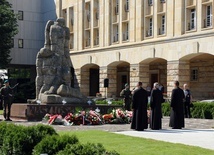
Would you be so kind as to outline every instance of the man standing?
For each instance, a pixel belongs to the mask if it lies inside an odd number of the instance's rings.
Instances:
[[[185,84],[183,86],[184,95],[185,95],[184,110],[185,114],[185,118],[191,118],[190,105],[192,101],[192,96],[190,90],[189,91],[188,86],[189,85]]]
[[[125,109],[126,110],[130,111],[131,97],[131,92],[128,84],[125,84],[125,89],[124,89],[120,92],[120,96],[124,97]]]
[[[7,80],[4,81],[5,86],[1,88],[1,94],[3,102],[3,114],[6,122],[7,121],[13,121],[10,118],[10,113],[12,102],[12,90],[19,84],[17,84],[13,87],[11,88],[9,84],[9,81]],[[6,111],[7,109],[7,113]]]
[[[161,105],[163,101],[163,97],[162,93],[159,89],[159,85],[156,81],[156,83],[154,83],[154,87],[151,93],[150,104],[151,109],[150,118],[150,128],[153,130],[158,130],[162,128],[162,120],[161,122],[162,114]]]
[[[137,85],[137,89],[134,91],[133,96],[133,102],[132,106],[133,112],[133,116],[131,125],[131,129],[134,129],[138,131],[143,131],[143,130],[148,128],[148,124],[147,109],[148,100],[147,91],[142,88],[142,82],[138,82]]]
[[[174,83],[174,89],[172,91],[171,100],[170,107],[171,105],[170,120],[169,126],[173,128],[171,129],[182,129],[180,128],[184,127],[184,113],[183,109],[184,111],[183,102],[185,97],[184,94],[183,90],[180,88],[179,87],[179,83],[180,82],[176,81]]]

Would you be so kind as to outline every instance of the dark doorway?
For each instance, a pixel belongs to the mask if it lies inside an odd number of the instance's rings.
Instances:
[[[99,69],[90,69],[90,85],[89,90],[90,88],[89,95],[92,96],[96,96],[96,93],[100,92],[99,91]]]
[[[150,84],[151,88],[153,88],[153,84],[156,82],[159,82],[158,75],[157,73],[154,73],[150,74]]]

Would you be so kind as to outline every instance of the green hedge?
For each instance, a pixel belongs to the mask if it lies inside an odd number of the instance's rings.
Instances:
[[[97,143],[99,144],[88,143],[84,144],[76,143],[78,144],[71,145],[67,145],[65,149],[57,153],[57,155],[119,155],[116,151],[108,152],[106,150],[103,146],[104,145]]]
[[[38,125],[29,127],[7,123],[5,122],[1,122],[0,125],[0,154],[3,155],[27,155],[32,154],[32,151],[34,147],[38,143],[45,137],[48,135],[57,135],[57,134],[53,128],[49,126],[45,125]]]
[[[192,117],[193,118],[209,119],[213,119],[214,117],[214,103],[198,102],[194,102],[193,105],[195,105],[191,108],[190,109]],[[164,116],[169,116],[170,114],[170,104],[168,103],[163,103],[162,106],[162,112]]]
[[[46,125],[38,124],[40,125],[26,127],[28,126],[17,125],[12,123],[1,122],[0,125],[0,155],[39,155],[42,153],[46,153],[49,155],[54,155],[58,153],[60,150],[62,155],[64,155],[63,152],[75,151],[76,155],[78,155],[78,151],[80,155],[89,155],[93,152],[94,154],[113,155],[117,155],[118,153],[114,151],[112,152],[107,152],[102,145],[98,144],[80,144],[79,141],[75,135],[69,136],[71,135],[63,135],[61,136],[57,134],[53,127]]]
[[[116,101],[110,101],[112,102],[111,105],[123,105],[124,101],[123,103],[123,100],[120,100]],[[106,105],[108,105],[108,102],[105,100],[101,100],[103,101],[95,101],[96,106],[97,105],[101,104]]]
[[[36,145],[33,151],[33,155],[39,155],[45,153],[49,155],[54,155],[58,152],[62,150],[64,150],[64,148],[65,148],[67,144],[73,144],[78,143],[78,140],[76,136],[69,136],[65,135],[61,136],[55,135],[51,135],[53,136],[48,136],[44,138],[41,142]]]

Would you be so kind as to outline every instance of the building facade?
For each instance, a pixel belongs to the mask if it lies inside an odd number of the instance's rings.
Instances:
[[[35,81],[36,71],[35,66],[36,60],[36,56],[40,48],[44,46],[44,33],[46,22],[49,20],[56,20],[56,8],[54,0],[8,0],[12,5],[12,9],[17,16],[18,24],[18,29],[19,33],[14,37],[14,47],[11,51],[11,56],[12,60],[8,71],[9,73],[9,78],[14,78],[13,76],[15,75],[15,78],[21,78],[23,79],[27,78]]]
[[[74,72],[74,79],[75,87],[80,87],[80,89],[86,96],[95,96],[98,92],[105,96],[109,97],[118,96],[125,83],[130,83],[131,89],[135,87],[138,81],[143,81],[143,87],[152,86],[154,82],[159,82],[165,87],[165,91],[169,96],[173,88],[173,80],[178,80],[182,86],[185,83],[189,84],[190,88],[195,99],[209,98],[213,98],[214,88],[214,45],[213,8],[214,4],[213,0],[71,0],[56,0],[56,12],[58,17],[65,17],[67,26],[70,28],[70,56],[73,64]],[[104,79],[109,79],[108,88],[104,87]]]

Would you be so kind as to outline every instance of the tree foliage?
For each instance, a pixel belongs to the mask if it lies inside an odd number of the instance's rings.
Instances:
[[[0,67],[1,69],[6,68],[12,59],[10,57],[10,50],[13,46],[13,42],[12,38],[18,33],[18,26],[16,16],[13,11],[12,9],[12,5],[6,0],[1,0],[0,3],[0,41]]]

